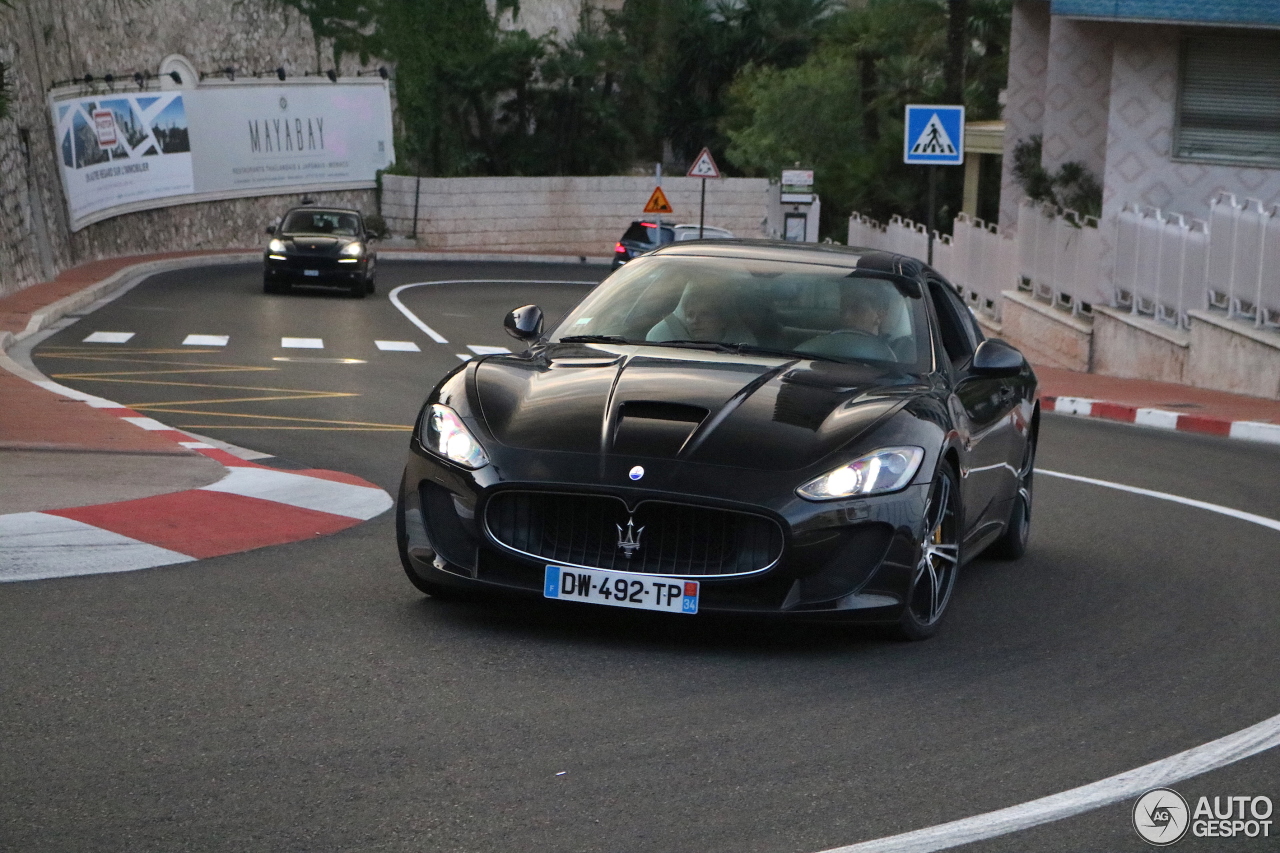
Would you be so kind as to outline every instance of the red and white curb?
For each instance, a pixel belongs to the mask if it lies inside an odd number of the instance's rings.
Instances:
[[[1086,417],[1099,418],[1161,429],[1200,433],[1275,444],[1280,444],[1280,424],[1251,421],[1233,421],[1182,412],[1135,406],[1093,399],[1063,396],[1041,396],[1042,411]]]
[[[392,506],[392,498],[383,490],[355,476],[324,470],[281,471],[241,458],[116,403],[66,388],[50,381],[40,381],[39,386],[108,411],[144,430],[152,431],[224,465],[228,473],[219,481],[204,487],[132,500],[91,506],[0,515],[0,582],[130,571],[197,560],[334,533],[381,514]]]

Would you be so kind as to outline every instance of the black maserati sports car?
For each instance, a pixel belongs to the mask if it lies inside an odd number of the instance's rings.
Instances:
[[[984,334],[952,287],[930,267],[910,257],[853,248],[745,241],[671,243],[624,266],[599,285],[548,333],[537,306],[519,307],[505,319],[507,332],[528,345],[524,353],[481,357],[458,366],[428,395],[413,434],[397,505],[398,547],[410,581],[433,596],[487,588],[580,603],[690,614],[729,613],[887,623],[912,640],[933,635],[947,609],[960,567],[979,553],[1017,559],[1027,547],[1039,413],[1034,373],[1018,350]]]

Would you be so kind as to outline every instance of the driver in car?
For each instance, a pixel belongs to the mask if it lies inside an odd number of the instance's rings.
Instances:
[[[847,285],[841,288],[838,326],[829,333],[811,339],[800,345],[799,350],[818,354],[892,361],[900,360],[896,341],[891,341],[890,316],[891,304],[887,294],[878,288],[862,285]]]
[[[686,285],[679,302],[673,312],[656,324],[645,336],[648,341],[673,341],[680,340],[756,344],[756,337],[742,321],[732,302],[728,287],[718,282],[690,281]]]

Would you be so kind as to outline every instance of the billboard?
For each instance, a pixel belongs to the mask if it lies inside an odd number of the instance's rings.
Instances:
[[[72,230],[127,212],[196,201],[285,193],[374,187],[377,173],[393,161],[390,98],[385,80],[330,83],[259,83],[207,85],[197,89],[84,96],[50,100]]]

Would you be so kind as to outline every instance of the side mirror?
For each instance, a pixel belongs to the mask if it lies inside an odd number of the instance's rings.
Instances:
[[[273,235],[276,230],[276,225],[270,225],[265,228],[265,233],[269,235]]]
[[[1022,371],[1026,363],[1021,352],[1004,341],[997,339],[987,339],[979,345],[972,359],[971,372],[976,375],[994,378],[1002,378],[1016,376]]]
[[[541,334],[543,329],[544,317],[543,313],[537,305],[528,305],[512,310],[504,320],[504,327],[507,333],[518,340],[529,342],[537,339]]]

